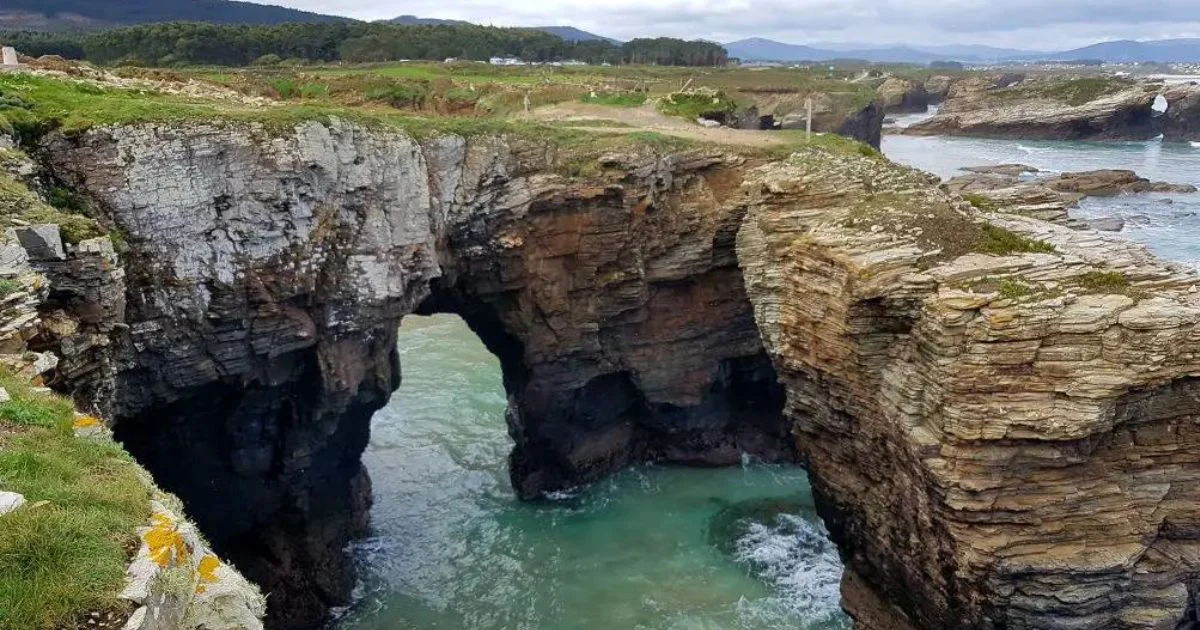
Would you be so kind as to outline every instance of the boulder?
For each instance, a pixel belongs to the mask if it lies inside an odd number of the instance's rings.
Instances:
[[[994,174],[1004,175],[1016,177],[1024,174],[1041,172],[1038,168],[1022,164],[1003,164],[999,165],[988,165],[962,168],[962,170],[973,173]]]
[[[1090,229],[1107,232],[1119,232],[1123,230],[1125,226],[1125,220],[1117,217],[1106,217],[1084,221],[1085,226]]]
[[[20,244],[25,250],[30,260],[34,262],[55,261],[65,260],[66,254],[58,225],[48,224],[41,224],[25,227],[13,228]]]
[[[1045,186],[1058,191],[1079,193],[1088,196],[1114,196],[1119,194],[1153,192],[1178,193],[1193,193],[1197,191],[1195,186],[1184,184],[1175,184],[1151,181],[1130,170],[1114,169],[1103,169],[1099,170],[1074,173],[1066,173],[1046,181]]]
[[[4,491],[0,491],[0,517],[23,506],[26,502],[25,497],[18,493]]]

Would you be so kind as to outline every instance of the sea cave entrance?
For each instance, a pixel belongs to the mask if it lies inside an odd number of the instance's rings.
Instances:
[[[403,371],[402,384],[390,402],[372,418],[372,436],[363,460],[374,482],[370,534],[353,545],[361,581],[360,598],[333,623],[338,630],[398,628],[500,629],[511,628],[718,627],[757,630],[848,627],[839,607],[840,564],[836,549],[819,524],[805,473],[796,466],[762,463],[748,457],[741,467],[689,468],[660,465],[636,465],[587,487],[553,493],[541,501],[519,501],[510,483],[506,462],[513,443],[507,432],[505,413],[508,402],[500,361],[490,348],[499,340],[483,329],[488,345],[458,315],[406,316],[398,334],[398,356]]]

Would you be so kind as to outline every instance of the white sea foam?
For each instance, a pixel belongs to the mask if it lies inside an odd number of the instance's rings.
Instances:
[[[1194,148],[1200,148],[1200,142],[1193,141],[1189,144]]]
[[[806,622],[805,628],[828,628],[845,627],[840,606],[840,583],[843,570],[836,547],[822,527],[798,516],[782,514],[777,516],[774,525],[752,523],[735,545],[735,558],[749,567],[753,573],[773,586],[778,595],[765,602],[743,602],[740,613],[747,616],[760,617],[782,612]]]

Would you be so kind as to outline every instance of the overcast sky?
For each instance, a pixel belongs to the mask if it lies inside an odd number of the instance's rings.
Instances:
[[[368,20],[389,18],[404,14],[466,20],[477,23],[510,26],[569,25],[618,39],[657,35],[728,41],[759,36],[798,44],[825,41],[927,44],[981,44],[1028,49],[1060,50],[1112,39],[1157,39],[1171,37],[1200,37],[1200,0],[610,0],[277,0],[254,0],[261,4],[274,4]]]

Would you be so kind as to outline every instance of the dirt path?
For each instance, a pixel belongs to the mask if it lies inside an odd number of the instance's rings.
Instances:
[[[619,107],[570,102],[538,108],[519,116],[524,119],[559,123],[569,127],[573,123],[580,123],[579,127],[603,133],[626,133],[638,131],[646,131],[703,142],[758,148],[768,148],[794,144],[796,140],[788,134],[772,131],[755,131],[737,130],[723,127],[706,128],[679,118],[664,115],[651,105],[636,107]],[[610,127],[602,125],[606,120],[616,123]]]

